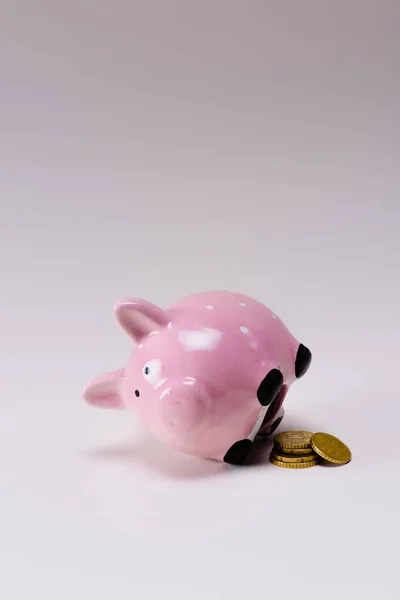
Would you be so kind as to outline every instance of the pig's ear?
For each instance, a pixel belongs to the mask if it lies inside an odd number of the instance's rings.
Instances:
[[[109,408],[118,409],[123,408],[120,393],[120,389],[124,374],[123,368],[119,370],[105,374],[92,380],[84,389],[82,393],[83,398],[90,404],[102,408]]]
[[[136,343],[146,336],[150,333],[166,326],[170,320],[167,312],[155,305],[142,299],[132,298],[127,298],[120,301],[115,305],[114,310],[117,319],[122,327]]]

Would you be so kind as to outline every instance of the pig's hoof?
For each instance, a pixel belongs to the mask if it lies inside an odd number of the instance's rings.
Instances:
[[[270,436],[279,426],[281,422],[283,419],[283,415],[281,415],[274,421],[268,430],[264,435],[266,436]]]
[[[242,465],[245,461],[250,450],[252,446],[252,441],[248,439],[243,439],[233,444],[224,457],[224,462],[234,465]]]
[[[259,401],[262,406],[266,406],[270,404],[277,396],[281,389],[283,384],[283,375],[279,370],[275,368],[270,371],[263,380],[260,385],[257,391],[257,397]]]
[[[300,344],[297,352],[295,364],[295,374],[297,379],[303,376],[309,368],[312,360],[312,355],[310,351],[307,347],[302,344]]]

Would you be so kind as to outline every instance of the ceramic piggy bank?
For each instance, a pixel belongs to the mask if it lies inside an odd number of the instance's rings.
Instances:
[[[282,405],[290,385],[305,374],[310,365],[312,355],[308,348],[296,340],[279,317],[259,301],[238,293],[215,291],[190,295],[164,309],[142,299],[126,298],[117,303],[114,310],[118,322],[132,340],[134,349],[125,367],[94,379],[83,391],[83,397],[90,404],[105,408],[126,409],[133,412],[150,433],[181,452],[234,464],[244,464],[256,435],[268,435],[277,428],[283,415]]]

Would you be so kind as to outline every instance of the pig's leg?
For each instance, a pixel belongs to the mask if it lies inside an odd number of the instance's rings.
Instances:
[[[283,375],[278,369],[273,368],[266,375],[259,386],[257,392],[257,397],[262,407],[258,418],[250,435],[245,439],[240,440],[233,444],[224,456],[224,462],[231,464],[240,465],[245,463],[255,438],[263,424],[274,418],[280,407],[286,394],[286,385],[283,389]]]
[[[283,383],[283,376],[280,370],[273,368],[267,374],[262,381],[258,388],[257,393],[257,397],[261,405],[265,407],[271,404],[275,399],[278,395],[281,390]]]
[[[297,351],[295,362],[295,374],[297,379],[303,376],[309,368],[312,360],[312,355],[310,351],[307,347],[302,344],[300,344]]]
[[[268,408],[267,412],[265,414],[264,419],[256,435],[264,436],[268,436],[272,434],[277,428],[282,420],[284,413],[283,404],[288,391],[288,385],[283,385],[278,395]]]
[[[224,462],[235,465],[241,465],[246,462],[247,457],[251,449],[254,438],[258,435],[263,437],[270,436],[279,426],[284,416],[284,409],[281,407],[276,418],[269,427],[262,427],[259,430],[259,424],[256,424],[254,430],[250,436],[233,444],[224,457]]]
[[[257,435],[261,437],[266,437],[272,435],[282,422],[285,412],[283,408],[281,408],[277,416],[269,427],[265,427],[263,426],[260,430]]]
[[[245,462],[249,452],[252,446],[252,441],[249,439],[243,439],[233,444],[225,455],[223,460],[226,463],[234,465],[241,465]]]

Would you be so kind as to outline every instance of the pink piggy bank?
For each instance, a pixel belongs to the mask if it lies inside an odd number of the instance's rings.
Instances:
[[[222,291],[215,291],[190,295],[163,309],[145,300],[130,298],[119,301],[115,307],[116,318],[134,343],[134,349],[125,367],[94,379],[83,391],[83,397],[89,403],[99,407],[131,410],[146,428],[161,441],[184,453],[222,461],[232,464],[245,463],[256,435],[269,435],[277,428],[283,416],[282,404],[290,385],[308,370],[312,356],[309,349],[297,341],[277,315],[260,302],[241,294]]]

